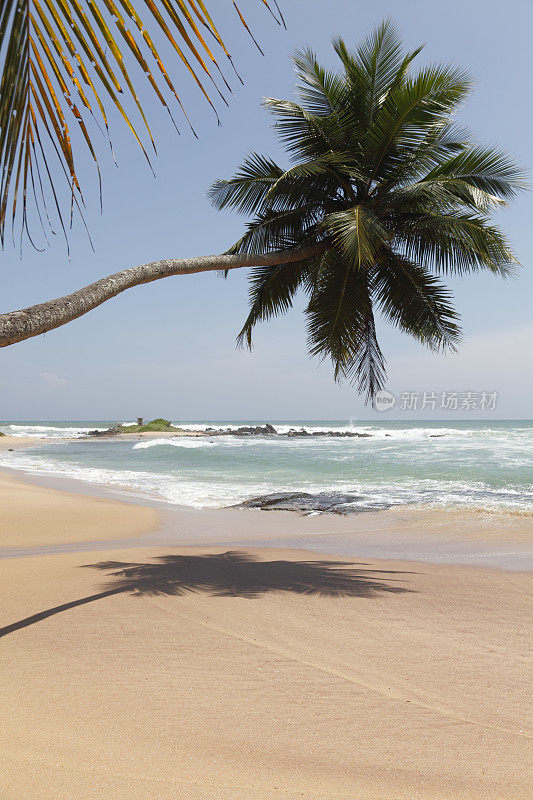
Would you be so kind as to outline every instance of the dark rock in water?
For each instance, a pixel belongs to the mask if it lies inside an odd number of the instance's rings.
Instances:
[[[384,510],[390,508],[390,504],[381,503],[371,504],[364,501],[362,496],[353,494],[337,493],[320,493],[314,494],[303,492],[284,493],[282,492],[251,498],[231,507],[246,509],[277,510],[292,511],[305,514],[316,513],[334,513],[342,515],[347,515],[367,511]]]
[[[301,430],[290,429],[286,434],[280,434],[289,437],[307,437],[312,435],[305,429],[303,428],[299,429]]]
[[[266,424],[263,426],[242,426],[238,428],[225,431],[219,431],[220,434],[241,436],[256,435],[270,435],[277,434],[276,429],[270,424]]]
[[[286,433],[280,434],[281,436],[285,436],[290,438],[311,437],[309,436],[318,437],[343,438],[371,438],[373,434],[348,431],[336,431],[332,430],[326,431],[315,431],[311,433],[304,428],[299,430],[291,429]]]
[[[262,426],[243,426],[231,429],[219,429],[207,428],[205,432],[209,432],[210,435],[223,436],[245,436],[276,435],[281,437],[294,438],[321,437],[344,438],[369,438],[373,434],[348,431],[337,431],[333,430],[325,431],[315,431],[311,432],[303,427],[299,429],[292,428],[287,432],[279,434],[273,425],[267,423]]]

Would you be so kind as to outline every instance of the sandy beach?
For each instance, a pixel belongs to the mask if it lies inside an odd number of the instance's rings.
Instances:
[[[331,556],[304,549],[259,547],[250,532],[250,545],[236,549],[223,544],[234,536],[237,517],[244,521],[239,535],[255,530],[256,540],[270,528],[301,534],[306,526],[341,536],[346,520],[306,518],[281,512],[186,512],[188,537],[206,538],[207,519],[221,546],[146,546],[157,533],[158,511],[136,505],[31,484],[3,474],[0,485],[4,555],[16,546],[56,544],[55,554],[2,558],[2,800],[79,800],[95,797],[138,800],[456,800],[531,797],[526,679],[530,575],[519,571],[422,562]],[[524,524],[499,526],[508,531],[508,544],[523,541]],[[400,518],[416,537],[422,530],[423,517]],[[366,527],[384,530],[383,515],[366,515]],[[479,549],[482,525],[464,522]],[[125,545],[103,550],[97,541],[124,538]],[[83,552],[62,552],[67,542],[85,543]],[[133,548],[127,543],[143,534],[145,546]],[[486,545],[494,547],[495,531],[487,532]]]
[[[0,800],[533,800],[533,504],[531,148],[530,60],[533,0],[512,3],[307,1],[123,0],[0,0],[0,243],[4,256],[0,331]]]
[[[157,515],[153,510],[114,503],[106,499],[84,497],[35,486],[17,480],[9,475],[1,475],[0,480],[0,499],[2,522],[0,534],[0,546],[23,546],[64,543],[108,539],[111,532],[113,537],[134,536],[154,529],[157,524]]]

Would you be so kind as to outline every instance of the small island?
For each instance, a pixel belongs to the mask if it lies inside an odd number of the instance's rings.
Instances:
[[[99,437],[124,436],[159,433],[193,437],[206,436],[280,436],[292,438],[311,437],[356,438],[371,438],[373,434],[351,431],[339,431],[331,430],[310,432],[303,427],[299,429],[292,428],[287,432],[279,433],[274,426],[269,423],[255,426],[243,426],[235,428],[226,428],[186,429],[174,426],[169,421],[162,418],[157,418],[145,424],[118,424],[105,430],[96,429],[88,432],[87,437]]]
[[[127,424],[129,425],[118,424],[105,430],[99,430],[97,429],[89,431],[87,435],[93,437],[99,436],[100,437],[117,436],[123,434],[158,433],[174,433],[178,434],[183,432],[182,429],[173,426],[169,421],[162,418],[157,418],[145,424]]]

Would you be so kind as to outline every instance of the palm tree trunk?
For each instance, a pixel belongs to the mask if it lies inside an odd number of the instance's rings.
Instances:
[[[227,270],[253,266],[274,266],[281,263],[300,261],[318,253],[322,247],[317,245],[297,250],[260,254],[215,255],[180,259],[172,259],[152,262],[123,270],[101,279],[69,295],[27,308],[0,315],[0,347],[7,346],[41,334],[63,325],[83,315],[111,298],[132,287],[176,275],[185,275],[208,271]]]

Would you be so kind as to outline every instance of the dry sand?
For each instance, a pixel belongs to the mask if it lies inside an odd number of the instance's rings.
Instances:
[[[341,566],[332,566],[330,557],[298,550],[246,549],[249,554],[265,563],[236,563],[228,558],[198,559],[193,556],[224,552],[224,548],[182,548],[168,546],[1,559],[0,576],[3,597],[0,626],[30,618],[1,638],[0,799],[5,800],[247,800],[523,800],[533,795],[527,776],[531,741],[528,735],[526,670],[529,574],[411,562],[337,559]],[[39,544],[57,542],[58,529],[72,541],[134,535],[154,525],[153,510],[18,483],[11,477],[1,482],[0,519],[3,536],[30,542],[38,525]],[[81,567],[108,561],[141,564],[120,592],[76,603],[118,585],[107,570]],[[157,556],[181,556],[186,560],[154,561]],[[204,519],[202,512],[190,513],[189,522]],[[352,570],[340,579],[337,570]],[[186,583],[191,591],[176,594]]]
[[[12,546],[25,547],[36,545],[105,540],[112,538],[131,537],[152,530],[157,526],[158,516],[154,510],[104,499],[89,497],[28,484],[5,473],[0,473],[0,547]]]
[[[25,482],[22,474],[18,477],[0,471],[0,547],[26,547],[37,545],[103,540],[133,536],[152,530],[157,526],[158,516],[153,510],[98,498],[87,497],[33,485]],[[43,443],[43,438],[6,436],[0,437],[0,450],[23,449]]]

